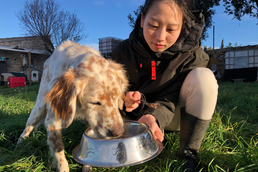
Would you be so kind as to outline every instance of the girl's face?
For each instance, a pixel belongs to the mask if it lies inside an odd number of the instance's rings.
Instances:
[[[159,1],[153,4],[152,5],[149,10],[145,16],[141,15],[141,26],[143,29],[143,34],[146,41],[152,51],[157,52],[161,52],[167,49],[173,45],[175,43],[179,36],[181,31],[182,25],[182,13],[178,6],[174,3],[169,2],[165,0],[163,1]]]

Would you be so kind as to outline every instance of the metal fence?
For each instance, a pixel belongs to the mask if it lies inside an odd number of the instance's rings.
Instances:
[[[248,20],[246,21],[239,21],[231,22],[227,24],[217,24],[208,30],[209,37],[205,40],[207,41],[202,41],[202,46],[206,46],[208,48],[217,49],[221,48],[222,42],[223,39],[224,48],[227,47],[235,47],[253,45],[258,45],[258,20]]]

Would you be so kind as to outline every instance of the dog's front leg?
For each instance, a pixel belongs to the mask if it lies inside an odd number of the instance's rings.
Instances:
[[[23,138],[25,138],[29,137],[30,134],[34,128],[34,126],[36,131],[38,125],[43,121],[46,116],[46,113],[45,106],[42,102],[41,100],[37,100],[37,102],[33,109],[32,110],[26,124],[26,126],[23,132],[20,136],[18,140],[17,144],[21,143]]]
[[[57,171],[62,172],[69,172],[69,166],[65,156],[63,147],[62,136],[61,120],[60,120],[55,119],[55,117],[53,118],[53,113],[48,111],[46,121],[45,119],[45,124],[47,131],[47,141],[51,152],[53,157],[54,157],[56,163]]]

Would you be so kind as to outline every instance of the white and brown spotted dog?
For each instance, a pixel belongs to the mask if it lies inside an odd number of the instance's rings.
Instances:
[[[119,112],[119,108],[122,109],[123,105],[123,96],[128,86],[128,82],[125,71],[121,65],[110,60],[103,58],[99,52],[89,47],[80,45],[73,42],[67,41],[62,44],[56,49],[52,55],[44,64],[43,74],[36,103],[29,117],[24,130],[19,139],[18,144],[23,138],[28,137],[35,126],[35,130],[42,121],[45,121],[45,125],[47,132],[47,141],[51,151],[57,163],[57,167],[58,171],[67,172],[69,171],[68,163],[65,157],[62,139],[62,128],[66,128],[70,126],[75,117],[87,121],[94,131],[97,136],[101,138],[109,138],[115,136],[121,135],[124,131],[122,118]]]

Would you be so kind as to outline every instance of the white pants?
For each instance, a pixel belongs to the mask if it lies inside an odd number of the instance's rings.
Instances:
[[[214,112],[217,101],[218,89],[218,85],[214,75],[210,69],[206,68],[196,68],[191,71],[187,76],[184,81],[180,91],[179,102],[176,107],[175,114],[172,120],[169,125],[165,127],[165,130],[173,131],[177,131],[180,130],[180,109],[185,106],[185,111],[189,114],[190,114],[198,118],[203,120],[207,120],[211,119]]]

